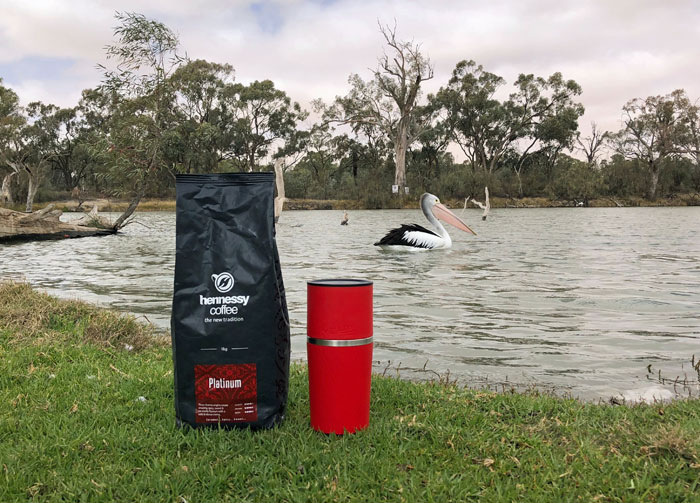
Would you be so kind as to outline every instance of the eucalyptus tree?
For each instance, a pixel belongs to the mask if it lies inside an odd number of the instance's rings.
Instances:
[[[495,96],[500,87],[505,84],[505,80],[498,75],[485,71],[483,67],[470,60],[463,60],[457,64],[447,85],[439,90],[436,95],[430,97],[431,103],[441,108],[445,114],[444,123],[452,138],[473,166],[491,174],[497,168],[513,142],[519,138],[522,126],[508,114],[508,109]]]
[[[389,52],[380,57],[378,66],[371,80],[366,81],[356,74],[351,74],[348,80],[351,88],[346,96],[337,98],[332,106],[323,108],[325,120],[351,125],[356,132],[361,127],[377,129],[393,144],[395,168],[394,182],[401,194],[406,183],[406,154],[409,147],[418,137],[429,122],[429,118],[417,113],[418,101],[423,83],[433,78],[434,70],[430,60],[421,51],[420,44],[396,40],[396,30],[380,24],[380,30]]]
[[[13,176],[25,174],[27,179],[27,191],[25,211],[32,212],[35,195],[42,180],[50,169],[50,161],[60,155],[61,136],[65,134],[63,120],[71,111],[60,109],[53,105],[46,105],[40,102],[32,102],[24,109],[19,107],[17,95],[10,90],[0,90],[0,163],[10,168],[11,172],[3,178],[2,199],[8,203],[12,199],[9,184]]]
[[[43,110],[41,121],[37,124],[46,136],[45,142],[46,148],[51,155],[48,156],[54,183],[59,182],[64,189],[71,190],[79,186],[83,178],[86,169],[88,165],[86,147],[84,143],[86,127],[83,116],[79,112],[79,107],[61,108],[49,105],[42,105],[39,110]]]
[[[452,155],[446,152],[447,148],[452,140],[451,130],[444,120],[435,122],[425,129],[418,139],[418,144],[419,148],[414,148],[411,152],[411,167],[416,166],[419,176],[422,180],[423,187],[427,189],[432,181],[437,181],[441,175],[441,166],[444,161],[453,161]],[[425,113],[433,114],[432,110]]]
[[[662,96],[650,96],[646,98],[636,98],[629,101],[623,106],[623,128],[610,138],[611,144],[616,151],[627,159],[639,160],[648,168],[649,178],[647,195],[650,199],[655,200],[660,173],[669,165],[667,161],[680,152],[678,144],[683,136],[683,125],[682,100],[685,94],[683,90],[677,90],[668,95]]]
[[[560,72],[556,72],[546,79],[529,74],[521,74],[516,81],[517,92],[511,94],[505,105],[510,119],[514,124],[513,129],[516,133],[518,142],[516,148],[518,159],[514,166],[514,170],[518,179],[520,196],[523,194],[521,171],[528,157],[536,155],[544,159],[550,183],[552,176],[552,172],[558,156],[565,149],[572,149],[578,128],[578,120],[584,113],[583,105],[575,101],[575,97],[581,94],[581,87],[573,80],[564,80]]]
[[[363,184],[359,182],[370,178],[374,183],[378,183],[377,167],[384,165],[386,160],[390,155],[389,148],[381,136],[376,137],[370,136],[362,136],[349,132],[337,135],[333,139],[338,167],[338,175],[341,179],[348,173],[348,179],[353,184],[349,186],[339,186],[342,191],[338,193],[337,197],[346,198],[362,198]]]
[[[31,211],[37,189],[50,170],[57,174],[67,190],[74,187],[82,180],[85,164],[89,164],[84,138],[86,134],[97,131],[105,116],[102,111],[96,112],[96,108],[92,103],[97,100],[85,98],[96,94],[95,90],[85,90],[79,107],[63,108],[35,101],[26,107],[20,107],[17,95],[11,90],[0,85],[0,169],[11,170],[3,175],[2,202],[12,202],[12,194],[10,190],[10,182],[14,176],[26,175],[27,195],[27,211]]]
[[[316,186],[320,189],[320,195],[322,199],[328,199],[332,178],[338,167],[335,160],[339,158],[339,143],[334,135],[334,130],[327,123],[323,123],[314,127],[309,133],[305,147],[305,153],[298,166],[307,168],[311,173]]]
[[[680,127],[675,141],[676,145],[676,155],[682,156],[690,159],[693,165],[691,169],[691,175],[696,190],[700,189],[700,100],[691,101],[684,90],[677,90],[675,99],[680,117]]]
[[[556,174],[549,188],[555,197],[577,202],[584,206],[588,206],[590,200],[600,195],[603,184],[602,174],[600,170],[593,170],[589,163],[571,157],[563,153],[557,161],[558,169]]]
[[[249,171],[255,170],[266,156],[274,154],[274,147],[290,141],[294,136],[301,122],[308,118],[308,113],[296,102],[292,102],[285,92],[276,88],[272,81],[264,80],[245,85],[238,83],[225,85],[221,93],[221,118],[222,138],[220,147],[223,157],[233,160],[240,168]]]
[[[26,123],[26,119],[20,106],[18,95],[11,89],[2,85],[2,81],[0,77],[0,168],[3,174],[0,196],[0,203],[13,203],[12,192],[10,188],[12,180],[23,171],[21,161],[26,152],[22,152],[21,145],[21,133]]]
[[[341,159],[341,163],[350,163],[353,178],[356,182],[361,167],[365,168],[370,171],[384,164],[391,156],[393,145],[390,139],[378,128],[371,124],[363,123],[351,124],[351,130],[335,138],[338,145],[338,154],[343,158],[348,157],[348,159]],[[320,104],[317,100],[316,105]]]
[[[700,190],[700,99],[692,103],[683,90],[683,96],[680,102],[682,122],[682,131],[680,141],[680,150],[683,155],[689,157],[693,162],[693,168],[694,172],[693,177],[696,190]]]
[[[558,71],[546,79],[529,74],[521,74],[514,84],[517,90],[504,101],[500,101],[495,95],[506,82],[503,78],[487,71],[473,61],[461,61],[456,66],[447,86],[439,90],[432,100],[443,108],[445,115],[445,123],[451,132],[452,137],[472,163],[490,174],[508,157],[512,159],[512,164],[519,183],[519,192],[523,194],[521,173],[527,159],[534,155],[547,159],[547,164],[554,165],[557,156],[563,149],[572,147],[578,125],[578,119],[584,112],[583,106],[573,100],[582,92],[580,86],[574,80],[565,80]]]
[[[191,173],[217,171],[219,162],[223,159],[224,143],[224,132],[228,127],[227,120],[231,117],[228,110],[229,104],[221,100],[226,86],[234,83],[234,70],[231,65],[213,63],[202,60],[193,60],[179,67],[169,79],[175,96],[172,102],[172,116],[173,126],[167,133],[166,148],[166,158],[173,171]]]
[[[54,105],[34,102],[27,105],[27,113],[28,121],[23,133],[27,155],[23,163],[23,167],[28,177],[28,183],[26,207],[27,212],[32,211],[34,198],[42,181],[47,175],[52,167],[61,166],[70,170],[70,161],[76,136],[75,125],[76,116],[74,108],[60,108]]]
[[[107,125],[109,132],[102,150],[108,161],[109,168],[104,175],[113,180],[131,200],[127,210],[115,221],[114,228],[121,228],[133,212],[146,192],[148,184],[155,179],[164,166],[164,148],[166,140],[166,133],[171,126],[169,119],[173,92],[169,77],[186,60],[178,54],[178,37],[163,24],[136,13],[117,13],[115,17],[121,23],[114,29],[115,43],[106,48],[107,59],[116,62],[113,69],[100,65],[104,72],[102,88],[116,98],[111,116]]]
[[[77,126],[78,132],[77,145],[73,153],[71,172],[71,181],[81,189],[92,188],[101,192],[117,179],[110,173],[109,165],[115,154],[110,151],[114,148],[109,137],[109,130],[113,123],[113,117],[120,99],[116,91],[103,87],[83,90],[77,106]]]
[[[578,150],[582,151],[586,158],[589,167],[595,167],[599,155],[602,149],[606,146],[608,138],[610,134],[608,131],[601,131],[595,122],[591,122],[591,134],[582,138],[579,134],[576,138],[576,143],[578,146]]]
[[[338,134],[335,138],[337,148],[338,164],[339,170],[349,169],[350,174],[354,183],[356,184],[360,166],[360,152],[363,146],[356,139],[352,138],[347,134]]]
[[[106,135],[109,131],[109,126],[111,122],[112,116],[120,99],[119,95],[114,89],[110,89],[105,86],[100,86],[93,89],[83,89],[78,105],[78,113],[81,118],[81,123],[83,132],[90,131],[100,134]]]

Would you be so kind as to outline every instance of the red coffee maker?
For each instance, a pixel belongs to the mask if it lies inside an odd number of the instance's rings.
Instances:
[[[307,282],[307,346],[311,426],[318,431],[337,434],[352,433],[368,427],[373,343],[373,285],[371,281],[355,279],[326,279]]]

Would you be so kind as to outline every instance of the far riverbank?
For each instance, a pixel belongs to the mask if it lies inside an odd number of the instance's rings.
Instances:
[[[607,197],[592,199],[587,202],[571,200],[554,200],[542,197],[510,198],[494,197],[490,200],[492,208],[543,208],[586,207],[663,207],[700,206],[700,193],[694,194],[681,194],[650,200],[638,197],[619,198],[615,197]],[[332,200],[288,199],[284,206],[284,210],[346,210],[403,208],[414,209],[418,206],[417,198],[406,198],[387,208],[370,208],[355,200]],[[66,212],[72,212],[91,209],[96,204],[100,212],[123,212],[129,204],[129,199],[90,198],[83,201],[71,200],[48,201],[35,204],[33,209],[37,210],[53,203],[57,209]],[[146,198],[141,201],[137,211],[175,211],[175,200],[167,198]],[[452,208],[463,208],[465,200],[446,200],[447,205]],[[14,209],[21,210],[23,205],[17,205]],[[470,202],[468,208],[476,208]]]

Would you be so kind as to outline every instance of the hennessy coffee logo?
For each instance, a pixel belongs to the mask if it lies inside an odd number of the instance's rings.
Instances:
[[[209,309],[209,315],[217,316],[222,315],[235,315],[239,314],[239,308],[233,304],[240,304],[245,306],[249,303],[250,296],[228,296],[230,295],[204,297],[204,295],[199,295],[199,302],[201,306],[209,305],[214,306]],[[218,292],[224,294],[232,290],[234,283],[234,278],[229,272],[211,275],[215,287]],[[243,321],[243,317],[239,319],[228,319],[224,320],[220,319],[216,322],[227,321]]]
[[[221,293],[225,293],[229,291],[233,288],[234,284],[234,279],[232,275],[227,272],[219,274],[212,274],[212,279],[214,283],[215,288]]]

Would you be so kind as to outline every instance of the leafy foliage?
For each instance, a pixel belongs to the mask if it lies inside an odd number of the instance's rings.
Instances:
[[[666,96],[650,96],[644,99],[638,98],[629,101],[623,108],[623,129],[611,137],[615,150],[626,158],[638,160],[646,164],[649,174],[648,197],[652,200],[656,197],[660,174],[669,164],[667,160],[683,152],[688,140],[687,135],[698,116],[697,109],[693,110],[689,105],[689,101],[682,90],[677,90]]]

